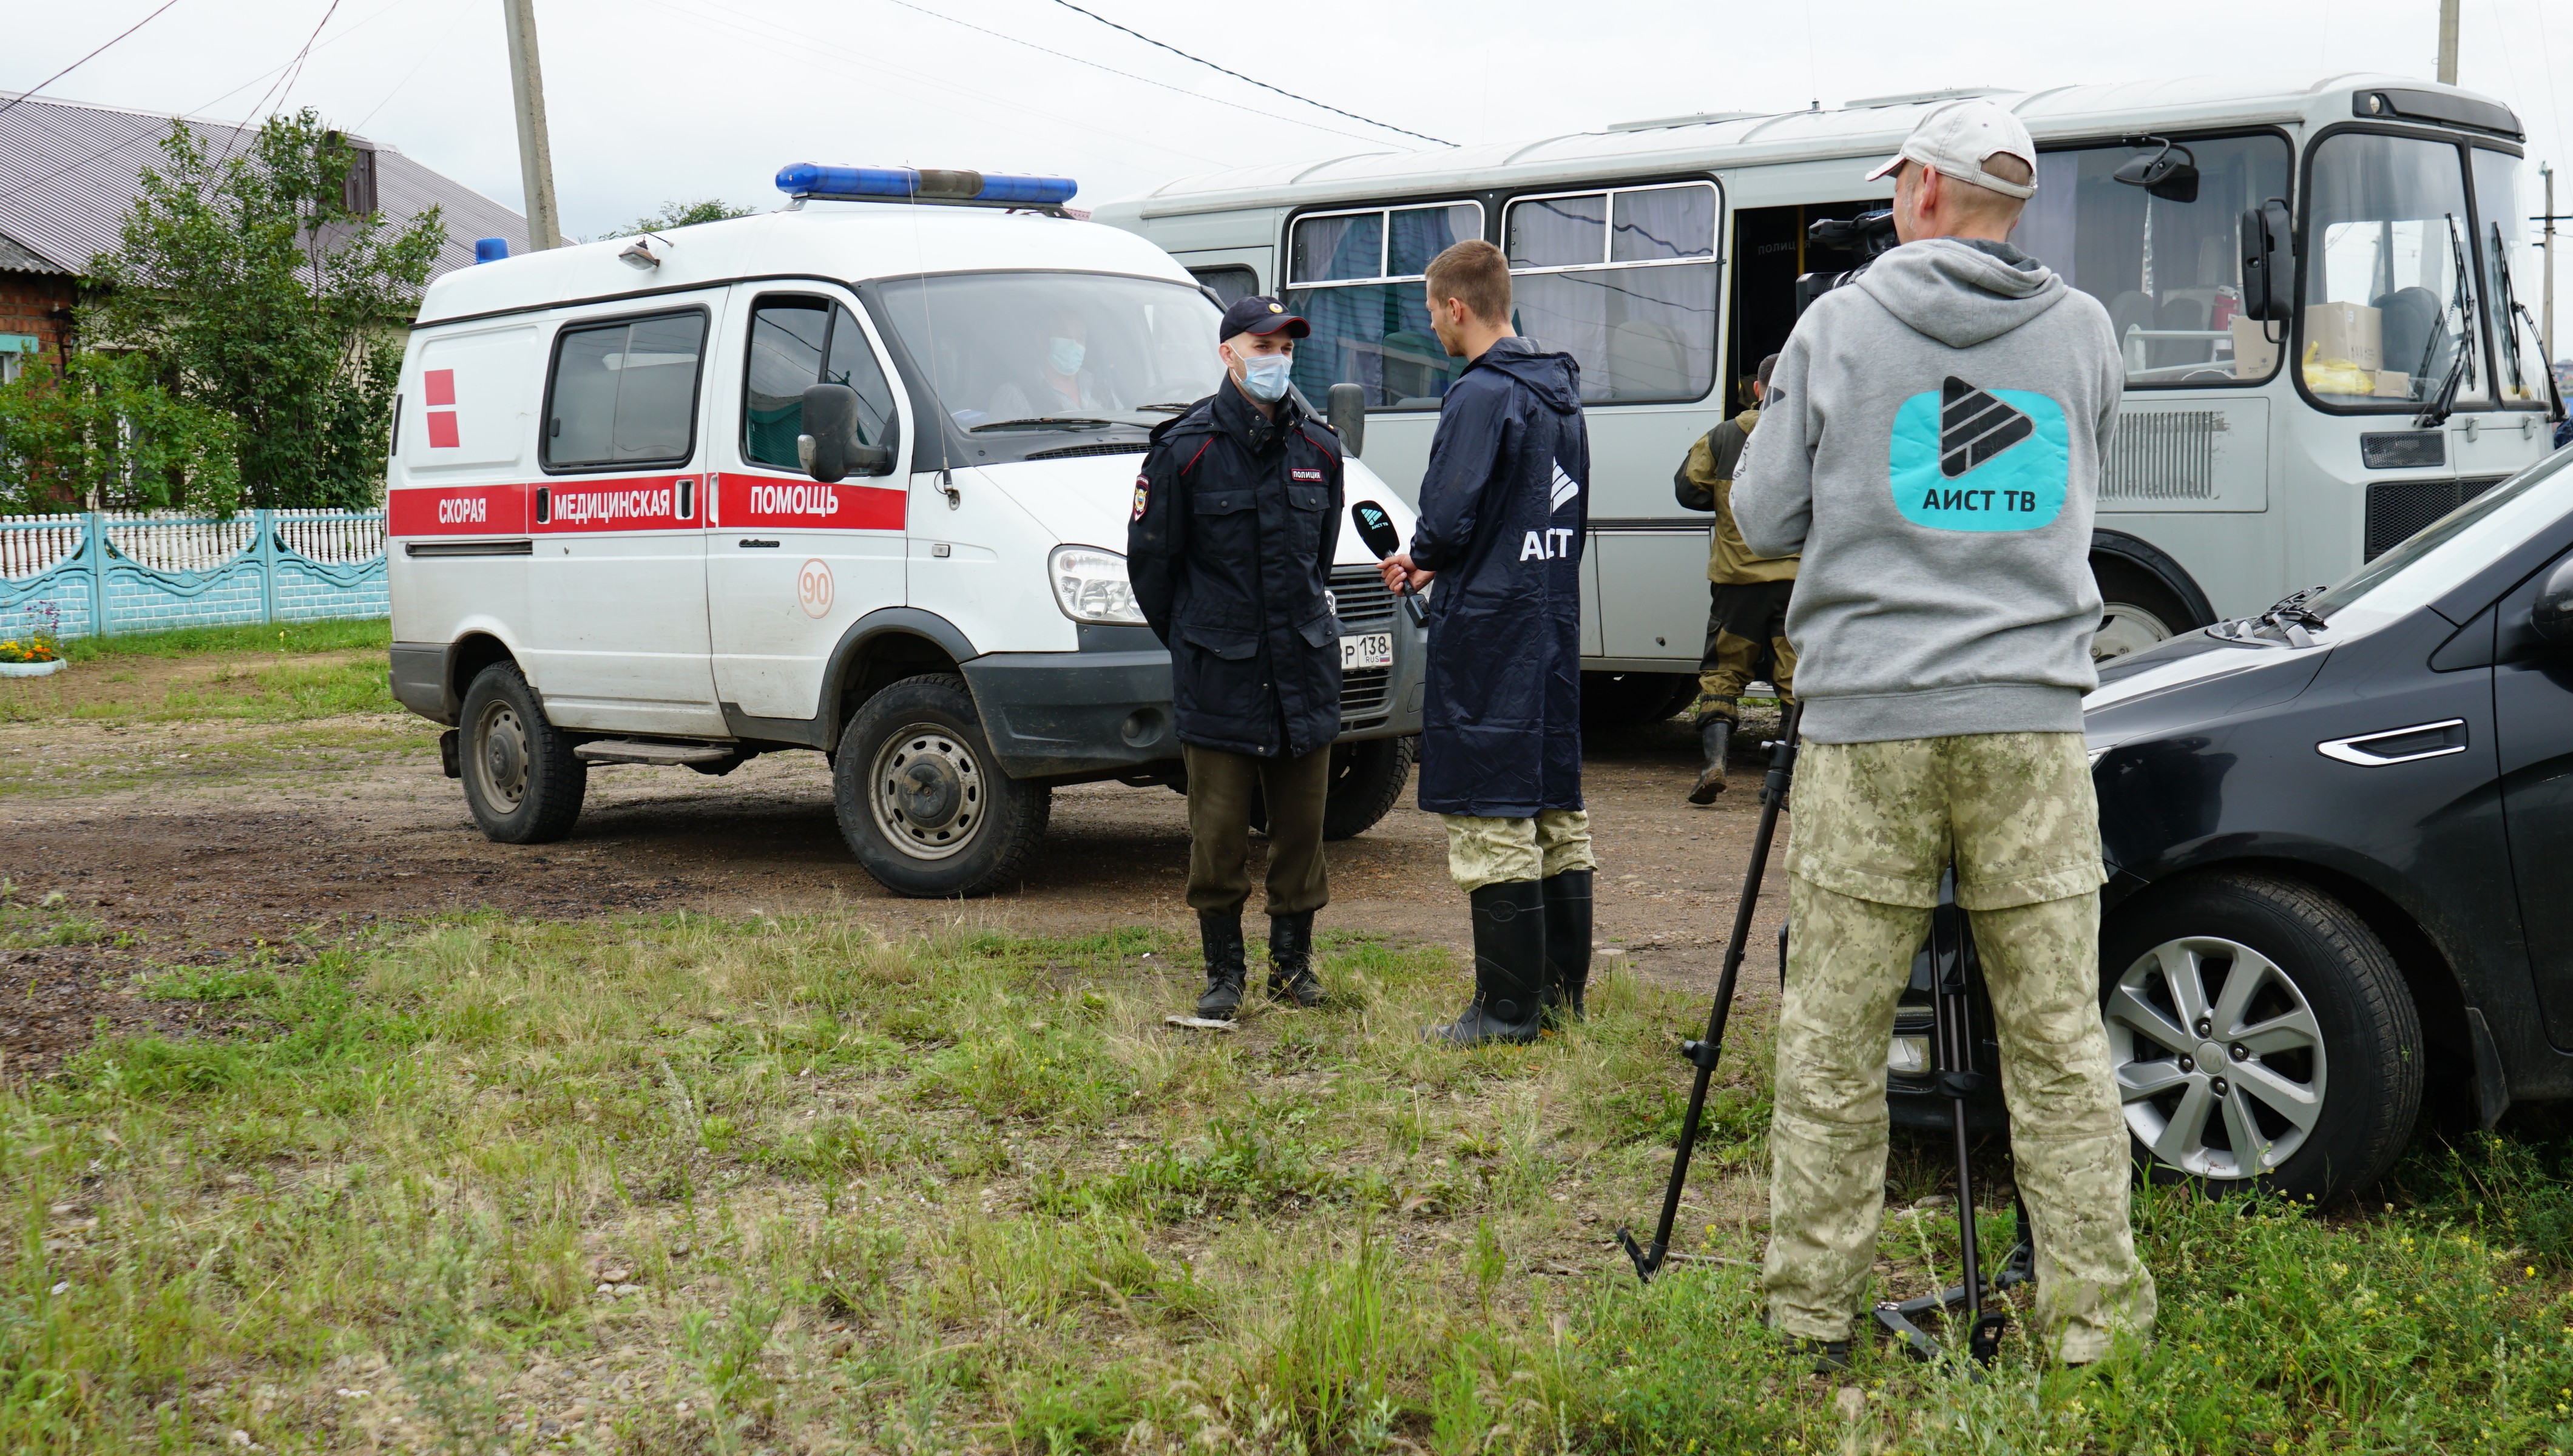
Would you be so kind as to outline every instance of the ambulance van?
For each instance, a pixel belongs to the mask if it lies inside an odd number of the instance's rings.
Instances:
[[[1184,789],[1166,651],[1143,622],[1121,553],[1148,431],[1216,387],[1218,304],[1159,246],[1069,214],[1070,180],[794,165],[778,175],[792,202],[776,213],[486,262],[430,285],[405,359],[389,476],[394,693],[408,708],[446,726],[440,756],[488,838],[517,845],[563,838],[573,827],[593,765],[659,765],[721,776],[763,752],[814,749],[831,764],[838,825],[863,868],[897,895],[976,896],[1017,880],[1043,836],[1055,786],[1107,780]],[[1325,833],[1341,839],[1368,829],[1402,791],[1420,723],[1422,634],[1378,583],[1372,555],[1344,515],[1331,582],[1335,614],[1301,626],[1316,645],[1338,636],[1345,671]],[[1409,507],[1352,456],[1344,500],[1379,502],[1407,537]]]

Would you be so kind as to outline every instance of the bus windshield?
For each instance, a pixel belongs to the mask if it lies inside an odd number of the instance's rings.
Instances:
[[[2344,132],[2325,137],[2314,149],[2307,212],[2301,370],[2306,388],[2330,405],[2416,407],[2450,389],[2458,403],[2487,397],[2475,335],[2471,228],[2460,149],[2454,143],[2374,133]]]
[[[1036,457],[1087,444],[1114,449],[1112,440],[1141,449],[1146,431],[1212,392],[1222,373],[1215,347],[1220,314],[1201,292],[1187,284],[1124,276],[1029,272],[940,275],[889,281],[875,288],[882,319],[901,342],[946,416],[951,457],[956,464],[989,464]]]
[[[2240,212],[2288,193],[2289,148],[2274,134],[2220,138],[2179,138],[2173,155],[2191,157],[2198,173],[2193,200],[2160,197],[2114,177],[2120,166],[2159,151],[2160,142],[2040,152],[2038,189],[2010,240],[2106,307],[2122,350],[2130,386],[2227,384],[2268,378],[2276,369],[2279,348],[2259,324],[2242,318],[2237,237]]]

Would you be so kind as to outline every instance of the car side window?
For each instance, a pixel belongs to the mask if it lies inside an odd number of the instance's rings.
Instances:
[[[801,430],[801,391],[815,382],[846,382],[858,393],[860,443],[875,444],[889,439],[896,416],[892,392],[860,326],[846,308],[811,298],[762,298],[753,310],[743,411],[743,454],[746,462],[798,470],[797,439]]]
[[[696,386],[705,329],[705,314],[694,312],[565,327],[558,336],[549,379],[542,459],[550,470],[685,464],[692,452]]]

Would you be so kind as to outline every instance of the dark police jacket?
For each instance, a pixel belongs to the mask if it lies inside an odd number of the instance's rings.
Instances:
[[[1171,650],[1176,727],[1182,742],[1261,757],[1298,757],[1332,742],[1339,729],[1340,629],[1325,593],[1338,535],[1343,475],[1336,435],[1287,396],[1266,420],[1227,376],[1214,395],[1155,428],[1139,481],[1127,545],[1130,578],[1149,625]]]
[[[1432,589],[1418,802],[1425,812],[1474,816],[1529,818],[1544,809],[1580,809],[1579,561],[1586,532],[1589,460],[1576,362],[1567,355],[1540,353],[1525,339],[1505,338],[1469,365],[1446,392],[1419,497],[1419,519],[1409,554],[1417,565],[1439,573]]]

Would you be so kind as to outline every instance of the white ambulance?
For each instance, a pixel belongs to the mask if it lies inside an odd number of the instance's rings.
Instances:
[[[1135,605],[1121,550],[1148,431],[1216,386],[1218,305],[1166,252],[1137,236],[1072,218],[1070,180],[796,165],[778,175],[793,200],[782,212],[485,263],[429,287],[405,358],[389,480],[394,692],[411,709],[447,726],[440,752],[486,836],[523,845],[570,832],[593,764],[665,765],[721,775],[762,752],[817,749],[831,762],[839,825],[863,868],[893,892],[916,896],[979,895],[1017,880],[1044,833],[1054,786],[1110,779],[1184,789],[1166,656]],[[1377,581],[1371,553],[1343,518],[1333,579],[1345,681],[1325,833],[1343,839],[1373,825],[1402,791],[1420,722],[1422,635]],[[1412,517],[1399,497],[1351,457],[1345,498],[1380,503],[1407,537]]]

